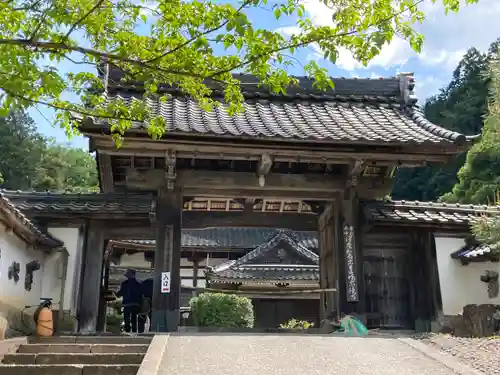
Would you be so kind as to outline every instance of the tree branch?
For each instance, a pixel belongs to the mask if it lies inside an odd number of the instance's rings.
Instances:
[[[219,25],[203,32],[198,34],[190,39],[170,50],[146,62],[149,63],[155,62],[167,56],[176,52],[194,41],[203,36],[207,35],[220,29],[227,25],[229,23],[229,19],[227,19]],[[243,8],[250,4],[253,0],[246,0],[237,10],[237,12],[242,12]]]
[[[48,15],[48,12],[55,6],[55,2],[54,2],[50,4],[45,11],[43,11],[41,15],[38,23],[35,29],[32,33],[29,39],[31,40],[35,40],[36,38],[37,33],[38,33],[46,20]]]
[[[66,35],[64,36],[63,41],[66,41],[74,30],[86,19],[95,11],[100,7],[105,0],[98,0],[94,6],[71,26]]]
[[[20,100],[32,103],[33,104],[37,104],[41,105],[57,110],[71,112],[85,116],[104,119],[122,120],[129,121],[138,122],[142,122],[142,119],[136,119],[123,117],[119,117],[112,115],[101,115],[81,109],[76,109],[64,108],[45,101],[33,99],[17,94],[5,88],[0,86],[0,90],[2,90],[11,96]]]
[[[27,39],[0,39],[0,45],[15,45],[27,48],[31,47],[40,49],[50,53],[58,53],[58,50],[63,51],[71,51],[89,55],[106,60],[122,62],[161,72],[165,74],[199,78],[203,79],[207,77],[191,72],[173,71],[149,64],[145,61],[126,57],[116,54],[99,51],[94,49],[77,46],[72,46],[62,42],[53,42],[35,41]]]
[[[338,34],[329,38],[320,37],[302,41],[303,42],[288,44],[276,49],[256,55],[233,66],[229,68],[212,73],[209,77],[210,78],[214,77],[218,75],[227,73],[240,68],[249,64],[263,57],[286,50],[292,48],[298,48],[303,47],[310,44],[319,42],[323,40],[330,40],[342,37],[353,35],[359,32],[359,28],[362,26],[359,26],[353,30],[349,32]],[[425,0],[418,0],[413,5],[393,14],[377,22],[368,25],[367,29],[384,23],[390,21],[396,17],[401,15],[408,10],[414,8]]]

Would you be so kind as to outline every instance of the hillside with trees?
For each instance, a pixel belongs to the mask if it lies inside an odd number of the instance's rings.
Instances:
[[[6,117],[0,117],[0,188],[20,190],[85,192],[98,190],[98,180],[95,159],[85,150],[66,147],[58,144],[40,134],[37,130],[34,121],[23,111],[13,111]]]
[[[488,141],[486,135],[469,153],[468,158],[465,153],[457,156],[448,166],[432,166],[417,168],[406,168],[398,170],[396,174],[392,194],[393,199],[417,200],[422,201],[434,201],[440,199],[449,201],[473,203],[486,203],[491,194],[491,189],[496,185],[486,181],[499,174],[500,168],[496,168],[489,163],[496,157],[492,151],[495,146]],[[451,82],[435,96],[431,98],[425,103],[424,110],[426,115],[429,120],[445,128],[469,135],[481,134],[488,108],[489,90],[490,81],[489,66],[497,58],[498,40],[491,44],[488,53],[482,53],[474,48],[468,50],[454,71]]]

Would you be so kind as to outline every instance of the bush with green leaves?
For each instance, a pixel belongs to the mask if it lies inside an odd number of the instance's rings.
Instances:
[[[252,328],[254,324],[254,316],[252,303],[250,299],[231,294],[217,293],[203,293],[196,297],[193,297],[190,301],[191,314],[194,322],[197,326],[212,327],[241,328]]]
[[[291,319],[286,322],[282,324],[280,324],[280,328],[285,329],[307,329],[312,328],[314,324],[310,322],[302,320],[292,319]]]

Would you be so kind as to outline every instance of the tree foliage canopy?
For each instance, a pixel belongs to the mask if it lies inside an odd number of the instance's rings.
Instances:
[[[488,107],[489,88],[490,77],[488,71],[489,64],[497,55],[499,40],[492,43],[487,53],[482,53],[475,48],[470,48],[454,70],[451,82],[436,95],[428,100],[424,107],[426,117],[431,121],[447,129],[470,135],[481,134],[485,117]],[[448,166],[432,166],[417,168],[404,168],[397,171],[392,194],[393,199],[400,199],[426,201],[433,201],[439,198],[452,201],[483,203],[482,199],[470,201],[456,189],[451,193],[454,186],[458,181],[458,172],[465,162],[466,158],[466,153],[457,156]]]
[[[25,113],[16,111],[4,118],[0,118],[0,187],[13,190],[62,191],[81,192],[98,190],[98,182],[96,164],[94,158],[87,152],[83,150],[65,147],[45,138],[37,132],[33,120]]]
[[[159,83],[176,85],[186,94],[196,99],[208,110],[214,105],[207,82],[220,86],[230,111],[239,111],[243,100],[239,81],[230,74],[236,71],[252,74],[276,93],[282,92],[297,80],[287,74],[287,67],[295,63],[294,56],[299,49],[314,44],[323,51],[325,57],[335,62],[341,48],[352,51],[356,59],[366,64],[381,51],[381,47],[396,36],[406,38],[415,51],[420,51],[424,38],[413,30],[412,25],[423,20],[422,0],[320,0],[332,10],[332,24],[327,26],[315,26],[307,16],[303,4],[296,0],[286,0],[272,6],[275,18],[294,17],[298,31],[292,35],[284,35],[278,30],[261,29],[254,27],[248,12],[254,8],[266,6],[267,0],[243,0],[237,5],[209,0],[157,0],[151,8],[145,0],[6,0],[0,2],[0,85],[4,115],[13,107],[22,108],[41,103],[57,110],[59,124],[71,132],[75,132],[80,116],[91,116],[106,119],[118,135],[130,127],[132,121],[148,121],[150,135],[154,138],[163,134],[165,128],[162,117],[153,114],[141,99],[128,106],[121,100],[107,100],[90,87],[103,89],[101,81],[95,72],[66,73],[57,66],[62,62],[94,66],[104,62],[125,72],[126,79],[144,82],[144,96],[156,96]],[[305,74],[314,78],[318,87],[323,88],[333,85],[325,70],[311,60],[303,66]],[[443,3],[446,12],[459,10],[461,0],[430,0]],[[465,0],[466,5],[479,0]]]
[[[469,203],[497,204],[497,195],[500,190],[500,54],[497,53],[495,57],[491,59],[489,66],[489,71],[491,80],[490,85],[491,99],[488,106],[488,112],[485,119],[481,140],[470,149],[465,163],[458,174],[458,182],[453,189],[452,193],[447,196],[450,200]]]

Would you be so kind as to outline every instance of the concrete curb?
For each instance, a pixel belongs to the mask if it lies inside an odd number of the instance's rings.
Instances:
[[[447,367],[451,370],[460,375],[485,375],[485,374],[466,365],[460,362],[455,358],[446,354],[444,354],[432,348],[427,345],[416,340],[411,338],[396,338],[400,341],[420,352],[426,356],[442,364]]]
[[[163,358],[167,349],[169,335],[155,335],[138,370],[137,375],[157,375],[159,371]]]

